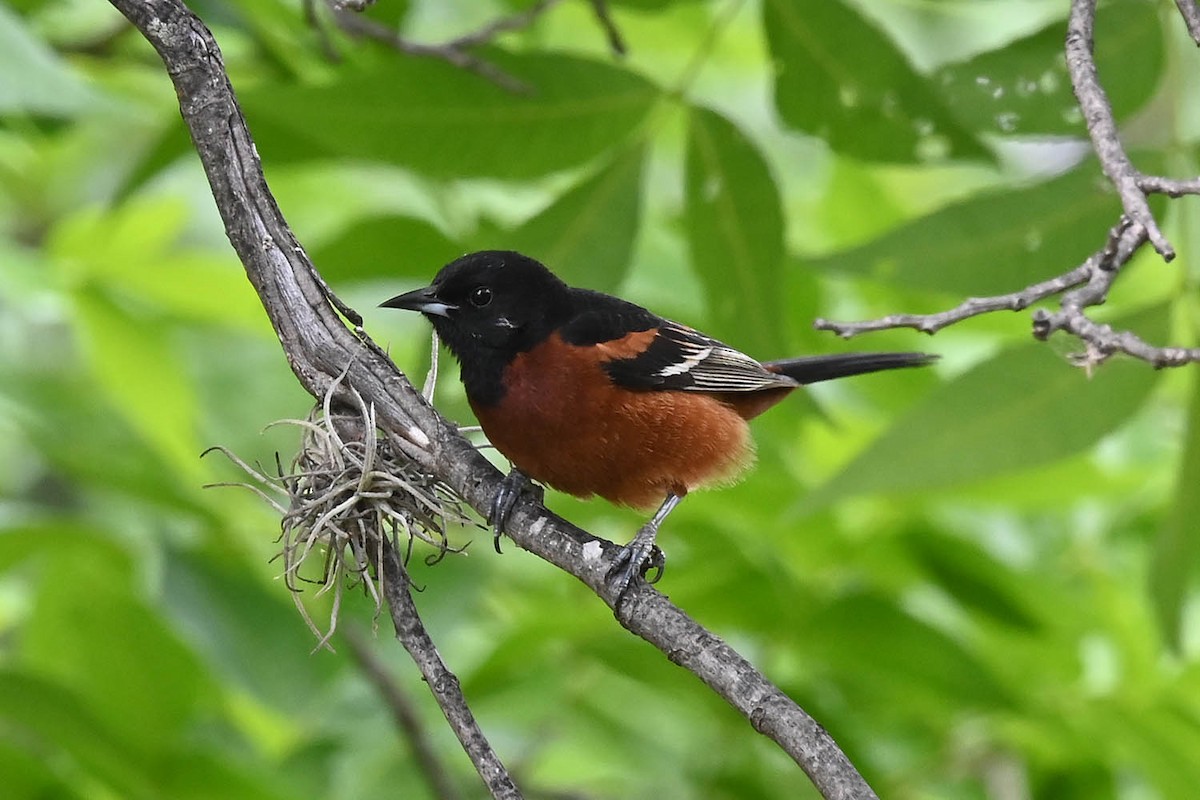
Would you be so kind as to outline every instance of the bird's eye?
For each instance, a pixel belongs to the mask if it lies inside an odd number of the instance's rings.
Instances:
[[[487,306],[492,300],[493,295],[491,289],[485,286],[478,286],[470,294],[469,299],[473,306],[480,308]]]

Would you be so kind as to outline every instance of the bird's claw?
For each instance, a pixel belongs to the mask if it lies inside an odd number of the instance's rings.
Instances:
[[[515,467],[502,481],[492,501],[486,521],[492,527],[494,538],[494,547],[497,553],[501,553],[500,539],[504,533],[509,519],[522,494],[528,493],[533,495],[539,503],[545,494],[540,486],[532,482],[530,478]]]
[[[619,608],[635,578],[641,578],[651,585],[661,579],[666,561],[665,554],[653,541],[653,537],[644,537],[642,531],[628,544],[621,548],[614,560],[605,578],[606,583],[613,594]]]

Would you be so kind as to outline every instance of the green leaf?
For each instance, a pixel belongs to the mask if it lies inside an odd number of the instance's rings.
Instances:
[[[241,266],[232,254],[188,253],[175,249],[155,266],[145,265],[141,268],[103,278],[109,288],[154,305],[158,310],[174,319],[218,325],[273,337],[271,326],[259,299]]]
[[[1086,136],[1082,115],[1072,89],[1063,54],[1064,24],[1057,20],[1040,31],[960,63],[944,66],[932,76],[954,114],[974,130],[1017,135],[1042,134]],[[1117,2],[1101,6],[1096,15],[1096,58],[1098,73],[1118,119],[1127,117],[1150,100],[1165,63],[1161,23],[1153,5],[1142,2]]]
[[[133,566],[128,553],[117,546],[107,534],[83,521],[69,517],[61,518],[48,517],[31,524],[0,528],[0,572],[12,569],[25,561],[47,555],[53,557],[69,550],[90,563],[107,572],[112,579],[127,583],[132,578]]]
[[[56,777],[50,767],[45,762],[45,754],[34,752],[32,748],[22,749],[20,744],[10,744],[8,740],[12,738],[11,729],[4,740],[0,740],[0,775],[4,776],[6,797],[12,800],[18,800],[53,797],[65,800],[81,797],[77,792],[72,790],[66,782]]]
[[[106,295],[148,306],[173,317],[220,324],[261,332],[271,331],[259,301],[241,266],[227,249],[219,252],[200,250],[182,243],[190,209],[183,201],[157,198],[130,200],[107,212],[92,207],[68,217],[53,230],[49,249],[68,282],[100,287]]]
[[[924,289],[952,294],[981,295],[1005,293],[1050,278],[1082,262],[1102,243],[1107,231],[1121,213],[1120,202],[1104,180],[1094,161],[1089,161],[1066,174],[1032,186],[984,193],[928,214],[856,248],[811,261],[814,268],[830,272],[855,274],[909,289]]]
[[[310,256],[328,282],[380,279],[394,280],[400,277],[430,278],[439,267],[461,254],[465,250],[428,222],[410,216],[390,215],[358,220],[334,238],[313,248]]]
[[[620,6],[637,9],[645,11],[660,11],[672,5],[679,5],[694,4],[702,0],[609,0],[610,4],[614,6]]]
[[[903,223],[911,214],[889,189],[877,170],[870,165],[850,158],[834,157],[831,161],[831,171],[820,202],[814,210],[813,224],[832,244],[825,252],[870,240]],[[871,212],[864,215],[863,210],[868,208]]]
[[[85,292],[76,295],[76,310],[81,332],[95,377],[118,411],[184,480],[200,481],[199,448],[194,429],[196,410],[195,395],[182,364],[178,360],[165,326],[153,318],[131,316],[97,293]]]
[[[137,190],[147,184],[177,161],[195,159],[195,150],[186,125],[177,112],[164,118],[147,136],[147,142],[142,152],[137,153],[134,161],[115,187],[113,193],[114,201],[125,201]]]
[[[4,389],[18,404],[21,431],[52,466],[70,481],[68,492],[87,492],[105,489],[118,491],[158,507],[170,506],[201,518],[211,514],[199,498],[199,481],[183,482],[171,464],[129,425],[128,419],[97,394],[96,384],[89,376],[61,371],[50,376],[31,370],[6,375]]]
[[[314,786],[289,786],[258,764],[240,765],[226,753],[197,752],[193,749],[178,754],[164,765],[161,796],[175,800],[210,800],[218,797],[224,800],[292,800],[303,793],[314,792]]]
[[[23,663],[70,686],[127,741],[149,754],[169,745],[214,688],[206,682],[197,662],[153,609],[133,594],[124,570],[92,557],[85,548],[71,548],[55,554],[48,579],[39,582],[33,611],[21,637]]]
[[[639,227],[642,174],[644,150],[638,146],[626,152],[592,176],[579,183],[538,214],[505,236],[506,245],[543,261],[568,283],[611,292],[618,288],[631,263],[633,247]]]
[[[882,703],[897,702],[953,708],[959,714],[966,707],[986,707],[1008,704],[1007,694],[986,663],[947,635],[903,611],[887,598],[872,593],[859,593],[840,598],[814,616],[802,639],[808,656],[828,661],[840,685]]]
[[[945,488],[1056,460],[1083,450],[1120,425],[1141,405],[1157,383],[1155,373],[1141,361],[1116,359],[1099,367],[1092,377],[1069,364],[1045,344],[1031,343],[1004,351],[934,391],[807,500],[805,504],[820,505],[848,495]],[[1153,341],[1165,336],[1168,311],[1164,306],[1157,306],[1112,324],[1117,328],[1131,328]]]
[[[1181,647],[1183,608],[1191,581],[1200,566],[1200,537],[1197,533],[1196,521],[1200,519],[1200,452],[1200,386],[1193,382],[1183,456],[1178,470],[1174,499],[1153,547],[1150,591],[1164,638],[1177,648]]]
[[[43,763],[57,765],[65,774],[63,778],[73,784],[90,784],[94,790],[87,796],[104,796],[94,789],[107,786],[113,796],[133,799],[158,797],[147,763],[123,741],[118,732],[103,723],[73,694],[38,675],[6,668],[0,671],[0,716],[9,742],[25,742]]]
[[[522,95],[503,90],[482,77],[436,59],[388,58],[366,68],[341,70],[332,82],[318,86],[266,85],[244,92],[241,101],[266,164],[344,156],[392,162],[422,173],[442,177],[529,178],[579,166],[628,141],[660,95],[658,89],[629,70],[570,56],[540,54],[512,55],[490,50],[485,56],[533,89]]]
[[[102,100],[91,87],[77,76],[40,40],[31,35],[20,18],[5,5],[0,5],[0,75],[6,76],[7,80],[0,80],[0,113],[7,114],[21,113],[57,117],[68,117],[98,105]]]
[[[1136,764],[1138,770],[1158,792],[1158,796],[1166,798],[1187,797],[1192,793],[1200,777],[1200,766],[1193,755],[1200,750],[1200,729],[1194,716],[1176,705],[1179,699],[1164,693],[1158,703],[1149,702],[1138,692],[1126,703],[1102,702],[1091,716],[1092,730],[1108,732],[1103,740],[1107,746],[1109,758],[1116,763]]]
[[[775,83],[775,104],[785,124],[827,141],[834,150],[868,160],[903,162],[938,160],[945,158],[990,159],[989,153],[949,112],[924,77],[917,73],[891,40],[841,0],[764,0],[763,26],[777,71]]]
[[[905,539],[905,544],[922,568],[956,601],[1005,624],[1031,632],[1040,627],[1040,622],[1023,600],[1010,570],[973,543],[959,537],[949,536],[929,527],[912,531]]]
[[[338,662],[308,657],[316,642],[301,620],[287,592],[269,591],[241,564],[223,565],[187,552],[172,552],[167,556],[164,599],[167,615],[204,656],[215,664],[229,681],[291,715],[320,693],[323,684],[333,674]],[[278,582],[270,588],[280,589]]]
[[[765,358],[782,350],[781,265],[783,253],[783,221],[779,191],[767,163],[752,141],[731,122],[711,110],[697,108],[691,113],[686,152],[685,228],[692,262],[702,280],[713,319],[710,332]]]

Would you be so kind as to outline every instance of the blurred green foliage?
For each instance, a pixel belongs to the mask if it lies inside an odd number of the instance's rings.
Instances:
[[[198,0],[193,6],[215,30],[280,205],[320,268],[409,375],[425,375],[429,340],[422,320],[373,309],[378,300],[423,283],[446,260],[475,247],[520,247],[576,283],[616,291],[767,358],[850,347],[810,330],[810,320],[938,310],[973,294],[1011,291],[1066,270],[1102,244],[1119,206],[1090,160],[1059,52],[1066,4],[1024,0],[762,0],[758,3],[643,0],[611,4],[631,53],[613,59],[586,3],[568,2],[480,53],[534,89],[516,96],[471,73],[342,36],[320,15],[338,61],[292,1]],[[200,488],[239,474],[200,450],[219,443],[266,465],[291,457],[297,434],[270,421],[303,416],[312,402],[298,387],[226,241],[161,65],[142,38],[99,0],[22,0],[0,7],[0,788],[3,798],[429,798],[429,788],[348,647],[319,653],[277,574],[277,519],[250,493]],[[1200,781],[1200,626],[1196,590],[1200,404],[1191,368],[1162,374],[1131,360],[1104,365],[1092,379],[1067,365],[1068,342],[1031,343],[1027,314],[978,318],[929,339],[898,331],[863,339],[862,348],[924,348],[945,355],[938,367],[823,386],[755,422],[760,466],[741,485],[688,498],[661,537],[671,562],[660,588],[741,650],[829,728],[884,798],[1192,798]],[[733,799],[816,796],[792,763],[703,687],[615,625],[603,604],[561,573],[513,548],[496,557],[484,531],[453,531],[469,555],[412,564],[422,612],[493,742],[532,797]],[[1099,68],[1139,165],[1195,175],[1200,63],[1170,3],[1121,0],[1104,5],[1097,23]],[[1139,256],[1102,313],[1158,342],[1195,343],[1200,209],[1192,198],[1158,207],[1182,256],[1171,266]],[[442,41],[528,3],[379,0],[370,15],[416,41]],[[469,798],[483,791],[382,620],[374,647],[415,701],[451,777]],[[640,522],[636,514],[551,494],[550,506],[598,534],[623,541]],[[450,417],[471,421],[452,367],[443,368],[439,403]],[[370,630],[374,608],[355,594],[342,624]],[[329,601],[304,593],[317,619]]]

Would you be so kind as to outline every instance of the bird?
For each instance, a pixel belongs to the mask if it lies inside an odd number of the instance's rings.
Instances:
[[[803,385],[854,375],[929,364],[938,357],[920,352],[863,352],[809,356],[762,362],[699,331],[607,293],[569,286],[538,260],[513,251],[491,250],[468,253],[441,268],[429,286],[391,297],[380,306],[423,313],[459,364],[466,397],[488,440],[514,467],[493,501],[489,518],[499,539],[508,514],[531,480],[581,498],[598,496],[618,505],[657,511],[618,554],[605,578],[619,603],[636,577],[644,578],[653,567],[660,578],[665,556],[654,543],[663,521],[688,493],[705,486],[732,482],[752,464],[754,449],[748,422]]]

